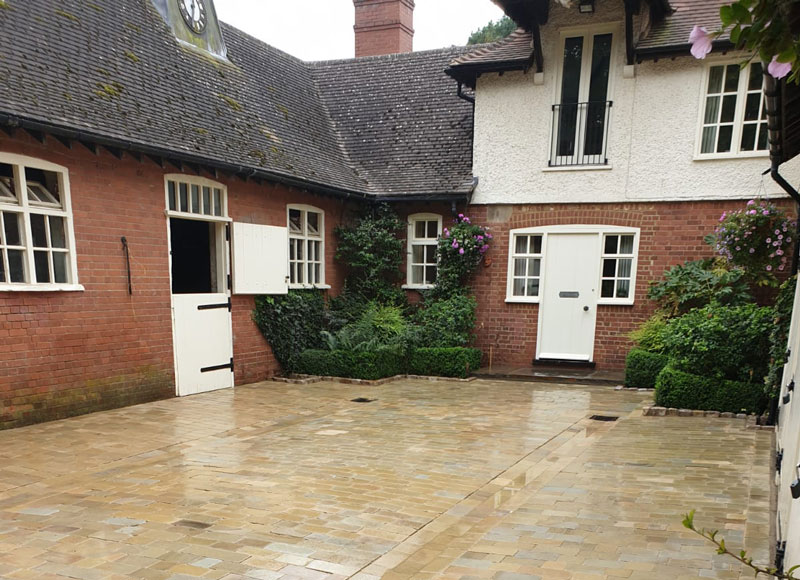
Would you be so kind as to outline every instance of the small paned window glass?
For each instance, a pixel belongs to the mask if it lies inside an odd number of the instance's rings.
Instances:
[[[714,65],[709,68],[705,96],[700,148],[700,154],[705,155],[750,153],[756,151],[765,151],[768,147],[768,133],[766,111],[766,101],[763,90],[763,68],[760,62],[753,62],[743,69],[738,64]]]
[[[543,236],[539,234],[514,235],[512,250],[512,295],[516,297],[538,297],[540,293],[542,270],[542,257]]]
[[[298,208],[288,207],[289,246],[289,284],[298,287],[305,286],[324,285],[324,215],[322,211],[310,208]]]
[[[438,241],[441,234],[441,228],[442,220],[440,216],[425,215],[420,217],[410,216],[409,221],[409,237],[408,241],[409,249],[409,277],[407,282],[410,286],[419,287],[430,287],[436,283],[438,270]]]
[[[167,203],[170,211],[182,213],[214,217],[225,217],[224,193],[223,189],[200,183],[193,183],[189,180],[184,181],[169,179],[167,183]]]
[[[602,262],[601,298],[615,299],[613,298],[626,299],[631,298],[631,291],[634,255],[634,234],[621,235],[617,234],[604,235]]]

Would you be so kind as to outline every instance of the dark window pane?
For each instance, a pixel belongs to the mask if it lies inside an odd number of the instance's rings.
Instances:
[[[34,252],[34,261],[36,277],[36,283],[50,283],[49,263],[48,252],[36,251],[38,252]]]
[[[721,118],[721,123],[728,123],[733,122],[735,114],[737,95],[726,95],[723,99]]]
[[[45,216],[37,214],[31,214],[30,217],[32,238],[34,247],[48,248],[45,220]]]
[[[536,259],[534,260],[533,261],[532,270],[533,271],[529,270],[529,275],[535,276],[538,277],[541,275],[541,259]]]
[[[435,264],[437,260],[437,247],[433,245],[427,245],[426,248],[426,263]]]
[[[308,235],[318,236],[320,233],[320,214],[313,212],[307,212],[307,219]]]
[[[610,235],[605,237],[605,245],[604,254],[617,254],[618,242],[618,236],[614,235]]]
[[[532,236],[533,243],[533,247],[531,253],[534,254],[542,254],[542,236]]]
[[[740,68],[738,64],[732,64],[727,66],[725,82],[725,92],[736,92],[738,88],[740,72]]]
[[[169,180],[168,185],[168,206],[170,211],[175,211],[177,207],[176,192],[175,182]]]
[[[520,278],[514,279],[513,290],[513,296],[525,296],[525,279]]]
[[[630,280],[617,280],[617,298],[628,298],[630,291]]]
[[[0,250],[0,283],[3,283],[7,281],[6,279],[5,272],[5,265],[4,256],[2,250]]]
[[[766,150],[768,147],[768,125],[765,123],[761,123],[760,127],[757,150]]]
[[[211,188],[204,185],[203,190],[203,208],[202,213],[206,215],[212,215],[211,202]]]
[[[416,221],[414,229],[414,238],[421,239],[425,238],[426,226],[426,222],[422,221]]]
[[[3,215],[4,228],[5,234],[5,244],[12,246],[18,246],[22,245],[21,239],[19,214],[5,212]]]
[[[528,236],[517,236],[515,246],[515,254],[524,254],[528,253]]]
[[[720,127],[719,134],[718,144],[717,148],[717,152],[729,152],[731,148],[732,136],[733,127],[729,125]]]
[[[53,216],[49,216],[51,243],[51,247],[58,248],[66,248],[66,242],[64,222],[64,218]]]
[[[527,282],[526,295],[535,297],[539,295],[539,284],[540,284],[538,279],[529,279]]]
[[[412,248],[412,264],[420,264],[424,262],[424,257],[425,247],[421,245],[413,245]]]
[[[25,168],[26,181],[34,186],[35,197],[46,203],[61,203],[61,196],[59,188],[58,174],[54,172],[34,169],[30,168]],[[31,199],[30,192],[29,199]]]
[[[751,93],[747,95],[745,107],[745,120],[750,121],[758,119],[760,113],[761,97],[761,93]]]
[[[703,153],[715,153],[716,129],[715,125],[710,127],[706,127],[703,129],[703,133],[701,151]]]
[[[704,120],[704,124],[714,124],[718,122],[720,102],[720,96],[712,96],[706,98],[706,106]]]
[[[724,67],[720,66],[711,67],[709,78],[708,92],[709,94],[721,92],[723,76],[724,74]]]
[[[222,190],[215,187],[214,192],[214,216],[222,216],[223,214]]]
[[[622,259],[618,261],[618,269],[617,276],[621,278],[630,278],[632,271],[632,259]]]
[[[25,283],[24,264],[24,256],[22,250],[8,250],[9,276],[11,282],[21,283]]]
[[[751,151],[754,149],[756,137],[757,124],[745,124],[743,128],[741,144],[741,149],[744,151]]]
[[[302,214],[300,210],[290,209],[289,214],[289,223],[290,231],[294,233],[303,233]]]
[[[624,254],[629,255],[633,253],[633,249],[634,235],[625,235],[621,237],[620,254]]]
[[[762,66],[760,62],[753,62],[750,67],[750,71],[748,83],[748,90],[754,90],[761,91],[764,82],[763,75],[763,71]]]
[[[438,227],[438,221],[427,221],[428,227],[427,237],[432,239],[434,238],[438,238],[439,234]]]
[[[200,186],[192,184],[191,187],[191,192],[192,206],[191,211],[194,213],[202,213],[200,202]]]
[[[514,276],[520,277],[524,277],[526,274],[526,259],[514,259]]]
[[[602,283],[601,293],[601,297],[606,298],[614,298],[614,290],[615,284],[614,280],[604,280]]]
[[[615,276],[617,265],[617,260],[613,259],[603,259],[603,277],[609,278],[613,278]]]
[[[68,283],[67,268],[67,254],[62,252],[53,252],[54,277],[56,283]]]
[[[558,136],[558,156],[569,156],[574,154],[577,124],[578,106],[583,50],[583,37],[573,37],[565,40],[561,93]]]
[[[189,204],[188,187],[186,183],[179,183],[179,191],[180,211],[185,212],[189,212]]]
[[[436,266],[426,266],[426,283],[431,284],[435,283],[436,280],[437,268]]]

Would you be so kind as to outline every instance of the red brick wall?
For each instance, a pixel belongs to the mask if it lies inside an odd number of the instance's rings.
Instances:
[[[354,0],[355,6],[355,57],[371,56],[411,52],[413,48],[413,22],[414,0]]]
[[[147,159],[140,162],[126,155],[120,161],[102,149],[97,156],[76,143],[70,150],[51,138],[43,145],[19,133],[13,140],[0,133],[0,152],[16,153],[50,161],[69,168],[79,280],[85,292],[0,292],[0,428],[19,425],[175,396],[167,226],[165,215],[164,174],[178,172],[173,167],[163,169]],[[327,282],[337,291],[343,281],[333,262],[334,239],[332,231],[345,209],[342,202],[271,184],[261,185],[232,178],[219,180],[228,186],[230,216],[237,221],[286,226],[286,203],[310,204],[325,210]],[[271,351],[251,319],[254,297],[235,296],[232,303],[236,384],[266,379],[279,370]],[[120,239],[124,235],[130,246],[133,296],[128,295],[126,269]]]
[[[598,306],[594,358],[598,368],[617,369],[624,367],[624,359],[631,344],[626,336],[653,313],[654,305],[646,296],[650,282],[659,279],[667,268],[688,260],[712,256],[711,251],[702,238],[712,232],[723,211],[742,207],[746,201],[724,202],[683,202],[661,203],[536,205],[514,206],[471,206],[468,211],[474,223],[489,225],[494,238],[487,259],[474,280],[474,289],[478,302],[477,325],[477,345],[488,355],[491,348],[494,364],[530,365],[535,356],[539,304],[505,304],[508,262],[509,230],[517,228],[569,224],[598,224],[641,228],[635,302],[633,306]],[[788,211],[794,211],[791,202],[787,200],[778,204]]]

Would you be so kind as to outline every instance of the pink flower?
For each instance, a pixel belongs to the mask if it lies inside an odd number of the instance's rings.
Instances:
[[[769,211],[768,210],[764,210],[762,213],[762,215],[767,216],[769,215]]]
[[[755,253],[755,248],[750,248],[749,253],[751,254]]]
[[[692,30],[689,39],[692,46],[691,49],[691,54],[698,59],[703,59],[712,51],[712,35],[706,28],[695,25]]]
[[[767,265],[766,268],[767,271],[772,271],[772,267],[771,265]]]
[[[462,247],[459,251],[459,254],[463,255],[465,252],[463,248]]]
[[[749,215],[756,215],[757,213],[757,211],[753,209],[754,210],[750,210],[746,213]]]
[[[772,243],[772,239],[767,237],[766,242],[768,245]]]
[[[749,200],[746,205],[749,206],[754,205],[755,203],[755,201],[753,200]]]
[[[459,246],[458,242],[456,241],[455,240],[452,244],[452,248],[457,249]]]
[[[778,62],[778,55],[774,55],[772,60],[768,66],[768,73],[776,79],[781,79],[788,75],[792,70],[792,63],[790,62],[786,63]]]

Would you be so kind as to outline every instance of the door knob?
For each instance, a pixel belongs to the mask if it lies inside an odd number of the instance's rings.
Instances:
[[[583,309],[585,312],[588,311],[589,311],[589,306],[584,306]]]

